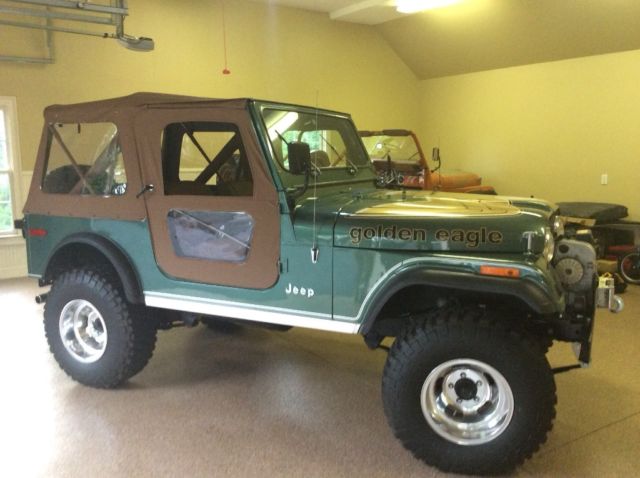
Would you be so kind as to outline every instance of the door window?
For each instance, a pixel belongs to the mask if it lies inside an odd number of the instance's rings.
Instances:
[[[235,125],[226,123],[204,122],[181,122],[170,124],[164,129],[162,143],[164,189],[166,195],[206,195],[229,196],[253,196],[253,181],[239,131]]]
[[[253,219],[249,214],[242,212],[229,212],[195,211],[180,209],[171,209],[168,214],[168,224],[174,251],[178,256],[183,257],[234,262],[244,262],[249,252],[254,223]]]

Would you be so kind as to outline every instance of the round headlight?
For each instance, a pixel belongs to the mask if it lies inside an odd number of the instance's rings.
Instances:
[[[553,232],[554,232],[556,236],[560,236],[564,235],[564,220],[559,216],[555,216],[553,224]]]
[[[553,258],[555,250],[555,243],[554,239],[553,234],[550,228],[545,228],[545,242],[543,252],[543,257],[549,262],[551,262]]]

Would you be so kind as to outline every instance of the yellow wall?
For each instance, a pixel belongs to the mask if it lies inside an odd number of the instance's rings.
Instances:
[[[627,206],[633,219],[640,220],[640,95],[640,50],[622,53],[605,55],[420,81],[421,138],[425,151],[439,143],[444,167],[463,169],[480,173],[486,183],[493,184],[500,194],[542,197],[554,201],[593,201],[619,203]],[[602,173],[608,173],[608,186],[599,185]]]
[[[127,94],[138,91],[151,91],[219,97],[245,96],[314,105],[318,96],[318,106],[350,112],[360,128],[381,128],[388,125],[410,127],[417,123],[415,104],[419,86],[415,77],[373,28],[332,21],[324,14],[274,7],[239,0],[225,1],[227,31],[228,61],[232,74],[226,77],[221,73],[224,66],[221,9],[221,1],[137,0],[129,3],[131,16],[125,21],[125,30],[132,34],[152,37],[156,42],[156,51],[149,53],[130,52],[111,40],[58,33],[54,34],[56,63],[52,65],[32,65],[0,62],[0,96],[17,96],[23,170],[32,169],[42,123],[42,110],[47,104],[75,102]]]
[[[544,197],[554,201],[573,200],[618,202],[628,206],[635,220],[640,218],[640,206],[637,195],[640,174],[635,155],[640,154],[640,51],[599,56],[456,76],[419,82],[374,29],[367,26],[331,21],[327,15],[259,4],[240,0],[226,1],[228,56],[231,75],[222,76],[223,63],[221,1],[137,0],[129,3],[131,16],[126,20],[126,32],[154,37],[157,49],[150,53],[130,52],[111,40],[54,33],[55,65],[0,63],[0,96],[17,96],[23,170],[32,169],[42,123],[42,110],[47,104],[83,101],[143,91],[156,91],[219,97],[247,96],[315,105],[317,92],[319,106],[349,111],[361,129],[396,128],[418,128],[425,152],[439,143],[444,167],[476,171],[503,194]],[[608,173],[610,185],[600,186],[600,174]]]

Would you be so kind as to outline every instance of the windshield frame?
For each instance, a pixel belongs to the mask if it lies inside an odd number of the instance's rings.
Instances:
[[[391,158],[393,164],[400,164],[410,166],[417,166],[423,169],[428,167],[425,155],[415,133],[408,130],[393,130],[371,131],[362,130],[358,132],[362,139],[367,138],[376,141],[373,145],[374,149],[379,144],[383,144],[388,150],[381,156],[377,155],[375,156],[369,153],[370,149],[367,145],[368,143],[363,140],[366,149],[372,162],[380,162],[388,160],[386,154],[390,154]],[[399,151],[403,149],[407,146],[412,153],[409,158],[399,157],[393,152],[393,148],[389,148],[386,143],[392,140],[397,137],[403,144],[398,148],[394,148]]]
[[[278,189],[286,191],[302,187],[304,183],[304,175],[294,175],[284,169],[274,149],[264,117],[264,110],[271,110],[290,111],[307,115],[315,115],[338,119],[346,122],[347,129],[352,133],[354,142],[351,146],[358,149],[362,158],[366,160],[363,164],[357,163],[352,167],[345,163],[345,166],[326,168],[320,168],[320,174],[311,175],[310,182],[314,182],[317,187],[375,181],[376,175],[369,157],[350,115],[334,111],[290,104],[253,100],[251,105],[259,137],[265,151],[270,169],[277,184]]]

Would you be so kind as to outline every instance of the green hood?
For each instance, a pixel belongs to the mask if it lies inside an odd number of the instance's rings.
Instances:
[[[353,191],[336,194],[320,195],[316,202],[316,230],[328,240],[333,223],[333,244],[338,247],[350,247],[376,249],[433,251],[522,253],[525,249],[524,232],[533,231],[542,239],[554,208],[551,204],[539,200],[480,195],[447,193],[416,190],[409,191],[369,190],[360,192]],[[299,207],[296,213],[296,225],[298,230],[311,228],[313,199],[307,199]]]

